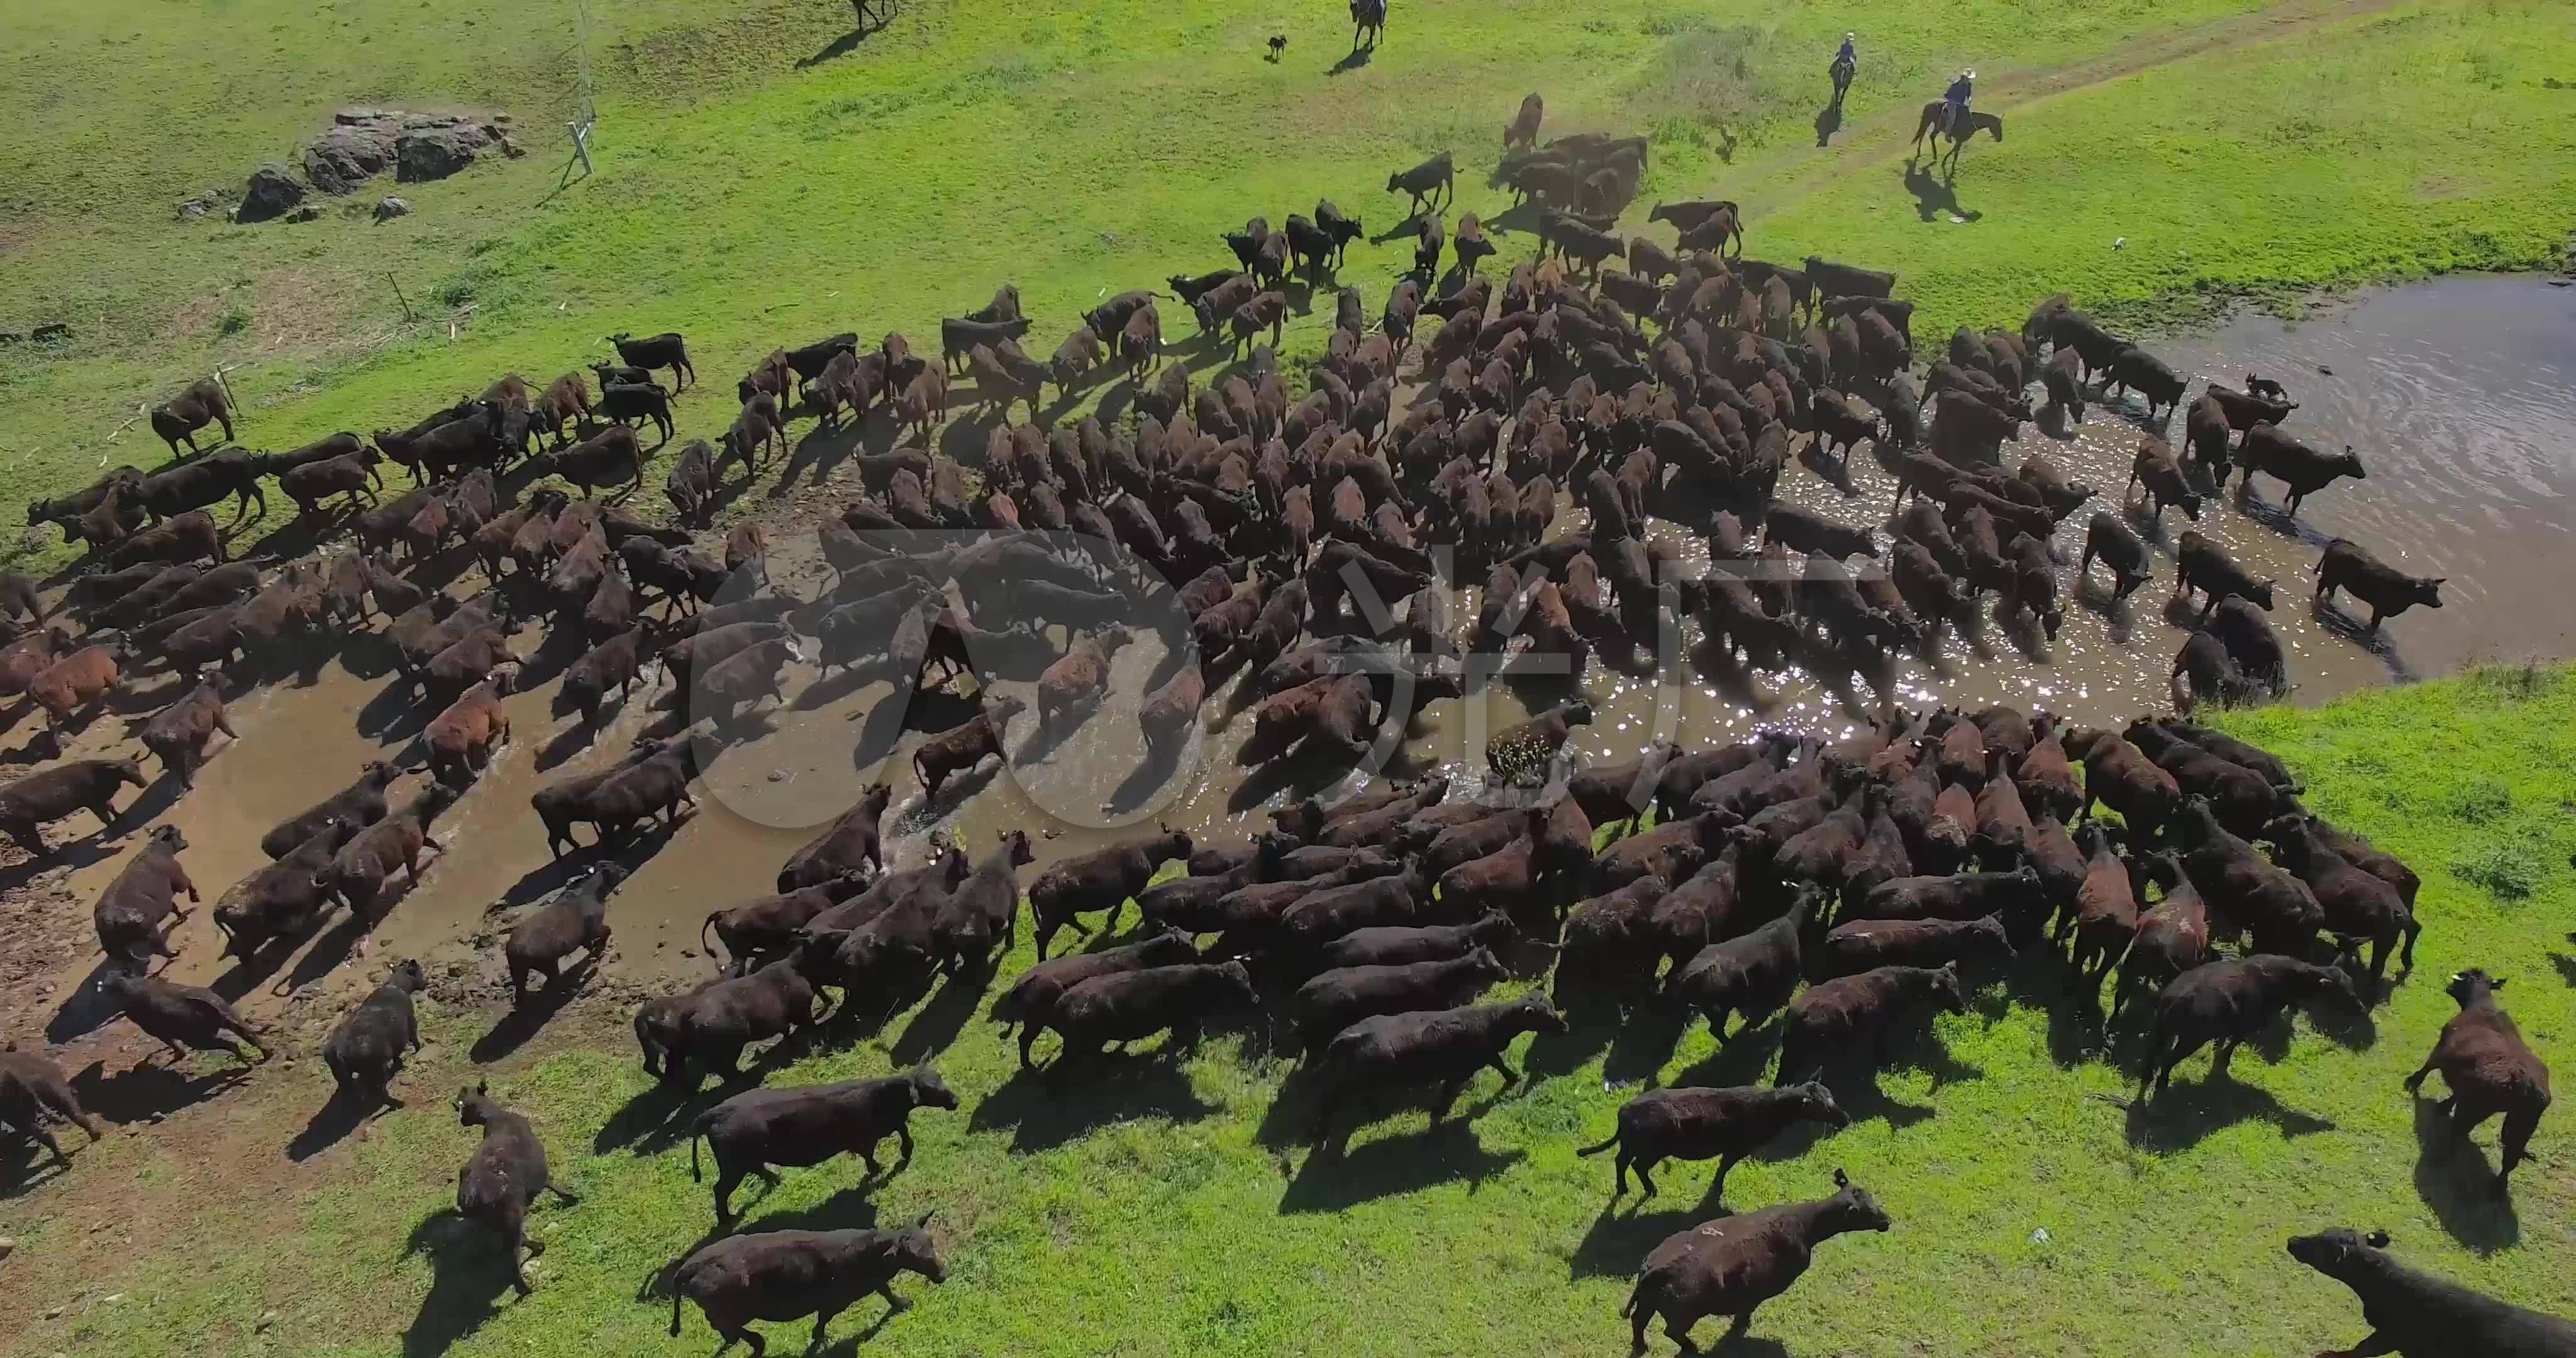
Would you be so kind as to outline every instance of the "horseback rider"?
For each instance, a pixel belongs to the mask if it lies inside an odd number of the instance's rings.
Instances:
[[[1849,69],[1856,69],[1856,34],[1852,32],[1846,32],[1831,66]]]
[[[1975,72],[1972,68],[1965,68],[1945,92],[1945,123],[1954,140],[1964,140],[1967,130],[1966,120]]]

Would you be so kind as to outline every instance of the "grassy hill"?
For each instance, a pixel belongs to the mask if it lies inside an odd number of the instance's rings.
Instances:
[[[1654,2],[1409,4],[1371,61],[1350,67],[1338,6],[1255,13],[1193,3],[912,5],[891,27],[851,43],[846,11],[820,0],[721,9],[652,0],[593,10],[587,67],[600,114],[597,174],[559,189],[580,63],[574,7],[228,0],[138,17],[127,7],[26,0],[0,78],[0,105],[18,131],[0,157],[0,329],[71,324],[66,347],[14,349],[0,368],[0,498],[19,499],[163,455],[144,429],[110,432],[183,379],[228,365],[254,447],[397,423],[511,369],[546,376],[605,355],[605,332],[682,329],[713,375],[707,396],[683,400],[684,434],[713,433],[732,415],[725,380],[771,346],[848,328],[918,332],[1017,280],[1048,347],[1100,293],[1223,262],[1219,231],[1332,198],[1382,231],[1397,217],[1383,175],[1444,147],[1467,169],[1455,211],[1501,212],[1509,197],[1481,183],[1522,92],[1545,92],[1552,130],[1611,127],[1655,139],[1646,198],[1724,195],[1746,203],[1757,256],[1827,254],[1900,270],[1933,335],[1959,322],[2007,322],[2054,288],[2142,322],[2204,311],[2212,298],[2465,267],[2524,267],[2558,260],[2576,204],[2576,101],[2576,45],[2545,0],[2296,1],[2266,8],[2235,0],[1674,7]],[[374,225],[374,186],[310,225],[178,223],[179,199],[280,158],[349,104],[500,109],[519,116],[531,154],[404,191],[416,213]],[[1903,168],[1915,109],[1966,63],[2010,135],[1970,148],[1955,186]],[[1863,32],[1863,67],[1832,147],[1814,146],[1824,59],[1845,27]],[[1342,275],[1376,302],[1410,254],[1397,243],[1355,252]],[[1290,351],[1319,347],[1328,309],[1292,319]],[[1281,62],[1261,60],[1273,32],[1291,39]]]

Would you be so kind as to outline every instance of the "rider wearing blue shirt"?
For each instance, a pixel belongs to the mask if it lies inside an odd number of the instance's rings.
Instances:
[[[1846,32],[1833,64],[1856,66],[1855,33]]]
[[[1948,126],[1954,130],[1963,126],[1963,121],[1971,95],[1975,72],[1972,68],[1963,70],[1950,86],[1945,95],[1945,115]]]

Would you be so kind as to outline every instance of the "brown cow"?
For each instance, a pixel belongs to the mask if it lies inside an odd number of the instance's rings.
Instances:
[[[442,784],[461,785],[487,764],[491,747],[508,741],[511,731],[509,717],[500,700],[514,690],[516,666],[504,666],[467,690],[425,728],[422,735],[430,767]]]
[[[201,451],[192,435],[209,423],[220,423],[226,443],[234,440],[233,412],[228,390],[219,378],[207,378],[192,384],[178,396],[152,409],[149,418],[154,432],[168,443],[174,460],[179,456],[178,445],[184,439],[191,453]]]

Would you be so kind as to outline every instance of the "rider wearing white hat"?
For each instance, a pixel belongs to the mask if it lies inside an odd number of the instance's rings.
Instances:
[[[1975,75],[1973,68],[1963,68],[1959,76],[1950,86],[1945,95],[1945,121],[1947,126],[1954,130],[1963,127]]]

